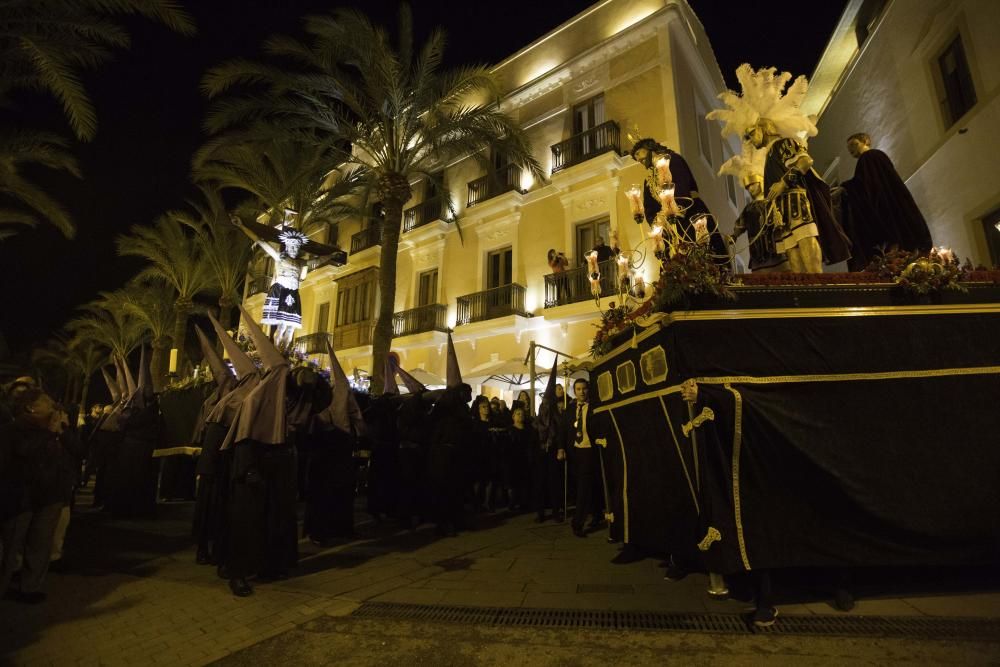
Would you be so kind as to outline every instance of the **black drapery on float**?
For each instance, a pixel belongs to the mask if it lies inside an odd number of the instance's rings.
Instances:
[[[1000,310],[1000,303],[971,305],[685,312],[663,317],[638,336],[634,349],[630,340],[599,361],[591,377],[596,386],[595,413],[606,415],[609,449],[616,448],[624,463],[620,505],[626,543],[680,555],[702,554],[709,571],[729,573],[753,569],[806,566],[953,565],[994,563],[1000,555]],[[699,384],[698,402],[689,409],[680,396],[680,383],[693,377]]]

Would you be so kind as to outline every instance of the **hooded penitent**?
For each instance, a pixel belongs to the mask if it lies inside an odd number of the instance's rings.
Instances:
[[[260,375],[252,361],[226,332],[214,317],[209,313],[209,318],[232,363],[237,378],[237,382],[231,391],[221,397],[207,416],[205,423],[218,423],[228,427],[232,424],[239,408],[245,398],[257,385],[260,379]]]
[[[113,403],[117,403],[121,397],[121,392],[115,380],[111,377],[106,368],[102,367],[101,372],[107,387]]]
[[[446,377],[446,381],[448,389],[460,386],[463,383],[458,361],[451,335],[449,332],[447,340],[447,354]]]
[[[127,392],[123,397],[127,400],[133,396],[137,387],[134,377],[129,368],[126,360],[122,357],[121,362],[122,369],[126,384]]]
[[[155,396],[153,389],[152,380],[149,365],[149,358],[145,345],[142,345],[140,355],[140,363],[138,373],[138,383],[135,389],[128,399],[127,406],[132,409],[144,409],[151,404]]]
[[[327,409],[317,415],[317,421],[321,424],[336,428],[347,433],[361,434],[366,430],[361,410],[354,396],[352,389],[331,345],[328,340],[327,344],[331,365],[331,383],[333,392],[331,402]]]
[[[195,423],[194,431],[192,437],[192,442],[197,443],[201,442],[205,422],[216,404],[234,388],[237,380],[219,356],[216,350],[200,327],[196,326],[196,331],[205,361],[211,369],[215,383],[215,387],[203,402],[201,409]]]
[[[290,367],[288,362],[277,349],[248,312],[240,305],[246,328],[262,362],[264,371],[259,383],[246,397],[240,405],[222,447],[224,449],[249,439],[267,445],[285,444],[287,438],[286,427],[287,422],[286,407],[287,384]]]

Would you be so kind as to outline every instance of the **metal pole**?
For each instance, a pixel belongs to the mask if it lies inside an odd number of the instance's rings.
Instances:
[[[610,507],[609,493],[603,458],[603,447],[593,442],[592,446],[597,447],[604,496],[605,510],[605,519],[608,525],[608,537],[610,540],[613,518],[613,514]]]
[[[529,391],[529,415],[534,418],[535,414],[535,385],[536,363],[535,341],[533,339],[529,345],[529,380],[530,384]]]
[[[696,489],[700,494],[700,467],[696,434],[696,428],[691,428],[691,437],[693,461],[695,476],[695,483]],[[693,427],[694,417],[694,403],[688,400],[686,403],[689,421]]]

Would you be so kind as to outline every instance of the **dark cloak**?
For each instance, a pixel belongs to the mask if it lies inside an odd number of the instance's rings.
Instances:
[[[854,178],[843,183],[846,194],[843,216],[844,226],[853,244],[853,257],[849,266],[850,270],[862,270],[868,265],[880,246],[889,247],[895,246],[905,250],[926,252],[930,250],[933,244],[927,224],[907,187],[896,171],[891,161],[884,152],[871,148],[858,158]]]

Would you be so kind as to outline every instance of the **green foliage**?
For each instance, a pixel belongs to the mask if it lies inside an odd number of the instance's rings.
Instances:
[[[665,312],[690,308],[694,299],[701,295],[709,295],[716,298],[731,301],[736,299],[735,294],[727,287],[727,276],[722,269],[713,259],[709,245],[683,242],[678,247],[679,251],[672,257],[662,259],[659,280],[654,284],[653,311]]]

